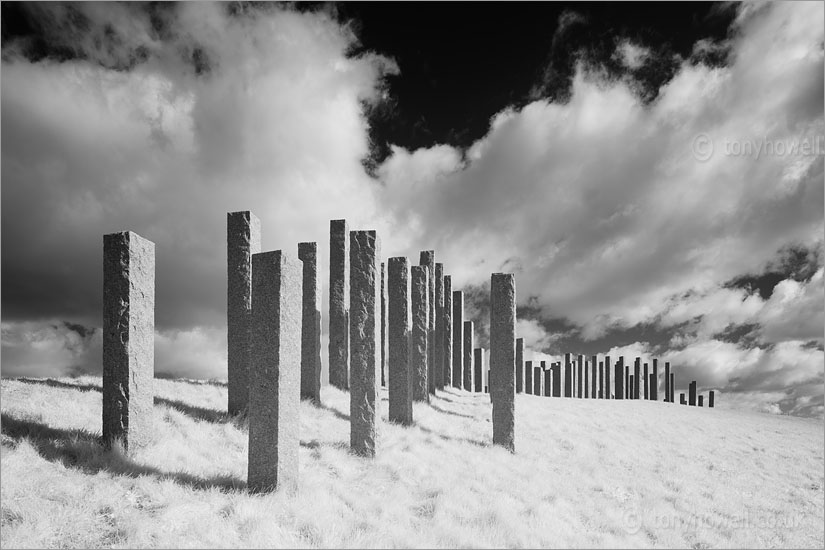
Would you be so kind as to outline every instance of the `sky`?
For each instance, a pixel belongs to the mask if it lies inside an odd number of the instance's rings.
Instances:
[[[552,4],[228,4],[3,3],[0,84],[2,159],[2,376],[57,376],[101,372],[102,235],[129,229],[156,243],[156,376],[226,379],[226,212],[251,209],[262,221],[262,249],[297,251],[297,242],[318,241],[321,271],[327,267],[329,219],[347,218],[351,228],[378,230],[385,259],[431,249],[466,297],[466,317],[475,321],[477,346],[488,345],[490,273],[515,272],[518,304],[517,336],[525,338],[526,359],[556,361],[566,352],[670,360],[681,392],[695,379],[701,391],[717,390],[717,406],[822,418],[825,413],[823,163],[825,147],[822,3]]]

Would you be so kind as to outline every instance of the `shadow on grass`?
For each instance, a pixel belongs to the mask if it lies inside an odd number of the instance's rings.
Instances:
[[[316,403],[315,405],[319,408],[330,412],[338,418],[344,420],[348,422],[350,421],[350,416],[334,408],[329,406],[322,403]]]
[[[65,389],[71,389],[81,391],[93,391],[102,392],[102,386],[91,384],[74,384],[51,379],[14,378],[12,380],[33,385],[41,385]]]
[[[437,432],[420,424],[415,424],[415,426],[425,433],[436,436],[445,441],[453,442],[466,443],[479,447],[489,447],[491,442],[481,441],[460,437],[454,437]]]
[[[54,428],[37,421],[20,419],[2,412],[0,419],[3,435],[11,439],[14,447],[24,439],[28,439],[36,450],[45,460],[61,464],[65,467],[78,470],[91,475],[104,471],[114,474],[133,478],[144,476],[151,476],[161,480],[169,479],[180,485],[202,490],[217,489],[222,491],[241,490],[247,486],[244,480],[231,476],[218,476],[203,478],[182,472],[165,472],[156,468],[140,464],[126,456],[118,449],[104,450],[99,436],[84,430],[71,430]]]
[[[444,409],[430,402],[430,407],[439,412],[450,415],[455,416],[466,418],[470,418],[471,419],[476,417],[466,414],[456,412]]]

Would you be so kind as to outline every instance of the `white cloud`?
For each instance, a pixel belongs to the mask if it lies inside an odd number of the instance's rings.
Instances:
[[[820,268],[809,281],[802,283],[789,279],[783,281],[775,286],[773,293],[760,312],[758,318],[761,340],[768,342],[779,342],[789,340],[814,340],[822,344],[825,324],[825,287],[823,287],[823,268]]]
[[[626,67],[634,70],[642,67],[650,55],[650,49],[625,39],[620,42],[617,47],[614,56],[618,60]]]

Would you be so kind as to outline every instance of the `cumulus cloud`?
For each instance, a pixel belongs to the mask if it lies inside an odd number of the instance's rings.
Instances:
[[[644,46],[634,43],[626,39],[620,41],[615,51],[614,56],[622,65],[629,69],[634,70],[642,67],[650,55],[650,50]]]

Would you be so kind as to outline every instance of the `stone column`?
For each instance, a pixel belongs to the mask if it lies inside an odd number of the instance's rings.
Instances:
[[[671,373],[670,376],[670,402],[675,402],[675,373]]]
[[[629,388],[635,388],[634,383],[636,382],[634,379],[634,374],[630,374],[629,376],[630,384]],[[638,397],[632,393],[631,394],[630,399],[638,399]]]
[[[435,263],[435,320],[434,343],[435,349],[433,371],[435,388],[443,390],[444,386],[444,352],[445,336],[444,313],[444,286],[443,263]]]
[[[609,356],[605,356],[604,367],[605,384],[604,385],[604,399],[611,399],[611,361]]]
[[[299,261],[279,250],[252,255],[252,290],[251,347],[252,365],[250,382],[249,405],[248,488],[251,492],[260,492],[283,488],[289,491],[297,490],[298,481],[299,425],[301,371],[301,304],[302,270]]]
[[[591,366],[591,375],[590,398],[597,398],[598,385],[597,378],[597,368],[598,364],[596,355],[593,355],[591,358],[590,368]]]
[[[301,368],[300,387],[301,398],[309,399],[320,405],[321,367],[321,292],[318,278],[317,261],[317,242],[304,242],[298,244],[298,257],[302,262],[303,266],[302,291]]]
[[[129,455],[150,443],[152,434],[154,357],[155,250],[154,243],[130,231],[103,235],[103,326],[102,359],[103,370],[102,413],[103,444],[109,448],[119,439]]]
[[[428,271],[428,291],[427,295],[428,303],[428,332],[427,337],[428,355],[427,359],[428,371],[428,389],[429,393],[435,393],[435,342],[435,270],[434,251],[420,251],[420,266],[426,267]]]
[[[380,240],[375,231],[351,231],[350,236],[350,330],[350,405],[351,449],[357,455],[374,458],[377,433],[377,423],[381,420],[378,411],[378,384],[380,377],[380,332],[378,324],[380,319]]]
[[[444,276],[444,306],[443,310],[444,324],[444,337],[445,341],[444,346],[443,378],[445,387],[451,387],[453,384],[453,323],[452,319],[453,311],[451,276]]]
[[[490,343],[491,396],[492,402],[493,443],[504,447],[514,453],[514,423],[515,383],[513,372],[515,360],[516,291],[514,274],[494,273],[491,278]]]
[[[689,406],[696,406],[697,386],[696,380],[689,383]]]
[[[249,390],[250,348],[249,324],[251,315],[252,255],[261,251],[260,220],[249,211],[227,213],[227,323],[228,411],[232,416],[247,411]]]
[[[474,373],[472,367],[472,354],[474,343],[474,328],[473,321],[464,321],[463,338],[463,389],[472,392],[473,390],[473,377]]]
[[[680,404],[682,405],[686,405],[685,393],[680,393]]]
[[[644,397],[645,401],[649,399],[649,378],[648,363],[644,363],[643,365]]]
[[[564,397],[572,397],[573,391],[572,368],[570,358],[570,353],[565,353],[564,385]]]
[[[533,384],[533,370],[532,361],[525,361],[525,384],[524,388],[526,393],[532,395],[534,387]]]
[[[583,397],[583,356],[579,354],[577,358],[576,375],[576,397],[581,398]]]
[[[632,385],[630,381],[630,369],[629,365],[625,367],[625,399],[632,399]]]
[[[583,379],[583,392],[582,397],[589,398],[589,389],[590,383],[589,368],[589,364],[585,359],[583,367],[584,372]]]
[[[698,405],[699,407],[703,407],[703,397],[702,395],[698,395],[697,397],[698,401]]]
[[[541,367],[536,365],[533,369],[533,395],[541,396],[542,390]]]
[[[524,342],[523,338],[517,338],[515,352],[516,356],[515,363],[515,381],[516,393],[522,393],[524,390],[524,363],[523,356]]]
[[[546,397],[550,397],[551,395],[552,375],[546,369],[546,362],[541,360],[541,365],[543,385],[543,390],[542,395]]]
[[[328,356],[329,380],[330,384],[340,389],[345,390],[349,388],[349,362],[350,358],[349,341],[349,333],[350,265],[350,247],[349,234],[346,220],[330,220],[330,227],[329,304],[329,333]]]
[[[633,373],[634,377],[634,383],[632,384],[633,392],[633,399],[639,399],[640,395],[640,378],[641,358],[637,357],[634,363],[634,369]]]
[[[653,358],[652,363],[652,379],[650,399],[655,401],[658,400],[658,389],[659,385],[658,372],[658,359]]]
[[[464,352],[463,347],[464,343],[463,330],[464,325],[463,312],[463,291],[453,291],[453,313],[452,317],[453,329],[452,333],[453,351],[453,364],[452,379],[453,387],[461,389],[463,382],[463,372]]]
[[[671,388],[670,383],[671,379],[670,366],[670,362],[665,362],[665,391],[664,402],[672,402],[671,395]]]
[[[625,371],[623,363],[623,357],[619,357],[615,366],[614,379],[614,399],[620,400],[624,399],[624,387]],[[607,359],[609,363],[609,357]]]
[[[413,266],[411,272],[411,296],[412,318],[411,351],[411,357],[413,377],[413,401],[429,402],[428,381],[429,370],[428,365],[429,306],[428,301],[429,275],[427,266]]]
[[[708,408],[713,408],[714,406],[714,402],[715,392],[711,389],[709,392]]]
[[[598,399],[605,399],[604,371],[604,362],[600,360],[599,365]]]
[[[387,378],[388,342],[388,306],[386,265],[383,261],[381,264],[381,386],[386,387],[387,383],[386,376]]]
[[[556,363],[553,368],[553,397],[561,397],[562,392],[561,375],[561,363]]]
[[[473,391],[477,393],[482,393],[484,389],[483,384],[484,375],[482,370],[483,366],[483,348],[474,348],[473,364],[474,380],[474,386]]]
[[[411,315],[410,300],[410,269],[407,257],[395,257],[388,260],[388,315],[389,319],[388,376],[389,421],[407,425],[412,424],[413,418],[412,400],[413,376],[410,361]]]

